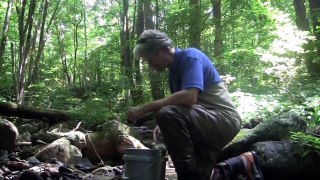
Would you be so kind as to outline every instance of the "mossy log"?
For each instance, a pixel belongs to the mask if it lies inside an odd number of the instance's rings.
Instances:
[[[6,116],[10,116],[19,117],[27,119],[37,119],[45,122],[52,123],[65,122],[71,119],[72,115],[64,111],[57,110],[43,109],[26,106],[20,105],[14,103],[8,102],[0,102],[0,115]]]

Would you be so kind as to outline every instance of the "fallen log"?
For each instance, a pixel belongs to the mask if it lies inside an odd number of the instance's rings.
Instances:
[[[71,119],[71,115],[66,112],[58,110],[52,110],[36,108],[27,106],[19,105],[14,103],[8,102],[0,102],[0,115],[7,116],[11,116],[24,118],[29,119],[36,119],[44,121],[50,123],[54,123],[63,122],[67,121]]]

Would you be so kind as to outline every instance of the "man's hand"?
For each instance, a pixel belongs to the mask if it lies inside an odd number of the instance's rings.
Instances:
[[[137,106],[132,108],[128,111],[127,121],[128,123],[133,124],[139,119],[141,118],[147,113],[145,109],[141,106]]]
[[[154,142],[157,142],[157,138],[158,138],[161,132],[161,131],[158,125],[154,128],[153,133],[153,138]]]

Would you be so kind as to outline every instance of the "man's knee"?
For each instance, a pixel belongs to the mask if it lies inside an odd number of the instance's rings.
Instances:
[[[179,107],[172,105],[168,106],[165,106],[161,108],[158,112],[156,118],[156,122],[157,120],[158,125],[161,125],[165,123],[165,124],[169,123],[168,121],[173,119],[175,113],[178,113],[177,108]]]

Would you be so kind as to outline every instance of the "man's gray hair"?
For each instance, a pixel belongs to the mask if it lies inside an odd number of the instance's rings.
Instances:
[[[157,30],[146,30],[141,34],[136,46],[133,51],[134,57],[139,59],[142,56],[151,56],[158,52],[161,48],[165,46],[169,48],[173,47],[172,46],[172,40],[164,33]]]

